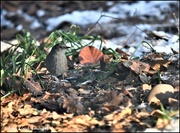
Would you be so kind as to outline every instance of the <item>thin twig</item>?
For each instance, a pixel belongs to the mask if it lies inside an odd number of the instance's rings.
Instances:
[[[174,12],[173,14],[174,18],[177,23],[178,23],[177,17],[176,16]],[[179,32],[179,27],[177,26],[178,34]]]
[[[101,15],[98,19],[89,29],[89,31],[84,35],[89,35],[94,29],[95,25],[97,24],[101,25],[99,23],[100,19],[103,17],[108,17],[113,19],[120,20],[119,18],[114,17],[107,15],[105,15],[101,14]],[[101,28],[102,30],[102,27],[100,25]]]

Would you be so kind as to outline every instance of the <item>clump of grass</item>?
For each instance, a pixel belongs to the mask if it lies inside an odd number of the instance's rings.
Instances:
[[[115,57],[115,59],[120,59],[120,55],[114,50],[110,48],[104,48],[103,50],[103,39],[102,37],[98,35],[99,36],[84,35],[86,36],[78,36],[79,30],[80,32],[80,27],[76,26],[77,25],[72,25],[68,31],[67,32],[60,30],[56,30],[51,33],[48,38],[45,45],[47,48],[51,48],[52,47],[56,44],[58,43],[63,44],[69,44],[69,47],[71,47],[67,49],[66,56],[70,56],[72,55],[76,57],[78,57],[77,56],[79,52],[82,48],[83,47],[89,45],[87,46],[91,46],[93,45],[95,41],[100,41],[99,49],[101,49],[104,54],[113,54]],[[88,42],[85,40],[89,40]],[[49,44],[47,43],[50,42]]]
[[[163,104],[160,104],[161,110],[163,113],[161,117],[163,119],[171,120],[173,116],[179,113],[179,110],[176,111],[172,110],[169,111],[164,108]]]
[[[33,73],[37,73],[35,69],[35,65],[37,65],[41,60],[45,59],[45,55],[44,51],[40,50],[36,44],[37,44],[37,42],[36,40],[32,38],[31,34],[29,32],[23,31],[23,35],[18,34],[17,36],[16,34],[16,39],[18,42],[18,44],[14,45],[11,46],[7,51],[6,55],[2,55],[1,60],[1,87],[6,80],[10,78],[12,79],[10,85],[11,83],[11,86],[7,86],[7,84],[4,85],[8,87],[10,87],[12,91],[13,90],[16,88],[11,88],[12,87],[13,87],[17,78],[18,77],[14,76],[16,74],[22,77],[26,77],[28,73],[29,72]]]
[[[12,87],[14,86],[13,85],[18,78],[19,77],[13,75],[17,75],[26,78],[26,77],[28,73],[37,74],[37,72],[36,68],[39,63],[44,61],[46,57],[45,51],[39,48],[37,45],[38,42],[32,37],[30,33],[24,30],[22,35],[18,34],[16,35],[16,39],[18,42],[17,46],[12,44],[12,46],[7,51],[8,53],[2,55],[1,62],[1,87],[4,83],[7,87],[11,87],[9,91],[15,92],[13,91],[17,89]],[[80,49],[88,44],[89,46],[93,45],[96,40],[100,40],[100,45],[99,49],[102,49],[102,45],[103,39],[101,36],[92,36],[88,35],[82,36],[78,36],[78,31],[79,33],[80,28],[74,25],[72,25],[69,30],[69,31],[66,32],[61,30],[56,30],[51,33],[45,43],[45,47],[47,48],[51,48],[58,43],[70,44],[70,48],[67,51],[66,55],[69,56],[71,55],[76,56],[78,55]],[[118,58],[118,56],[117,52],[111,49],[105,49],[103,52],[107,54],[113,54],[117,56]],[[11,86],[7,86],[6,82],[5,81],[10,78],[11,76],[12,81]],[[89,42],[88,43],[83,40],[89,40]],[[23,83],[23,78],[21,79]]]
[[[80,27],[76,26],[77,25],[72,25],[68,31],[66,32],[62,30],[56,30],[51,33],[48,38],[47,41],[48,42],[50,41],[51,42],[48,46],[46,43],[47,48],[53,47],[55,44],[60,43],[66,44],[68,43],[70,44],[70,48],[67,50],[67,54],[66,54],[67,56],[72,55],[74,55],[76,52],[77,51],[81,49],[85,46],[88,45],[90,46],[93,45],[94,41],[99,40],[100,40],[100,48],[98,49],[101,49],[102,45],[102,37],[98,36],[89,36],[91,35],[87,36],[78,36],[79,30],[80,32]],[[88,43],[83,40],[90,40],[90,42]]]

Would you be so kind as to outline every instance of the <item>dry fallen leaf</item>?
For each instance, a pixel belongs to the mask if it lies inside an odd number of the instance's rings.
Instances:
[[[112,94],[112,99],[113,100],[109,101],[110,105],[119,106],[119,105],[123,100],[123,98],[124,94],[122,93],[117,94],[113,93]]]
[[[168,98],[168,101],[170,105],[173,110],[178,110],[179,104],[179,100],[172,98]]]
[[[167,84],[159,84],[155,86],[154,86],[152,90],[149,92],[148,97],[147,99],[149,103],[154,102],[154,103],[158,103],[160,102],[164,104],[167,104],[168,100],[168,98],[172,98],[174,95],[174,89],[171,85]]]
[[[84,108],[80,101],[76,98],[71,97],[73,96],[68,96],[68,97],[64,99],[63,104],[63,108],[67,109],[67,112],[70,113],[74,113],[81,114],[84,110]]]
[[[30,91],[31,92],[35,95],[43,94],[42,93],[42,89],[39,83],[34,81],[30,81],[25,79],[25,84],[26,86]]]
[[[19,108],[18,110],[20,115],[22,116],[26,116],[30,114],[33,114],[35,112],[33,111],[37,111],[33,108],[32,107],[31,105],[25,105],[24,108]]]
[[[159,129],[163,129],[168,125],[170,121],[168,119],[158,118],[157,122],[156,123],[156,128]]]
[[[144,91],[147,90],[151,90],[152,86],[151,88],[151,85],[147,84],[142,84],[142,88]]]
[[[128,55],[129,57],[130,55],[118,48],[116,48],[116,52],[117,52],[121,55],[123,56],[120,58],[127,59],[128,59]]]
[[[79,54],[79,60],[81,64],[89,64],[87,65],[91,64],[89,65],[96,64],[99,60],[100,62],[100,60],[103,56],[103,55],[102,51],[99,50],[93,46],[84,46],[86,47],[82,48]]]
[[[164,59],[160,60],[155,60],[150,62],[150,65],[152,69],[156,71],[160,70],[160,69],[162,66],[167,68],[168,66],[171,62],[167,60],[162,60]]]
[[[124,66],[128,67],[129,68],[135,72],[135,73],[140,74],[142,72],[148,72],[150,68],[150,65],[146,63],[140,61],[134,60],[129,60],[124,62],[123,61]]]

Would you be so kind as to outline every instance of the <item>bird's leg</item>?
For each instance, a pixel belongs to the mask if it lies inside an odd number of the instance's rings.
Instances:
[[[63,80],[63,84],[65,87],[65,82],[64,78],[67,77],[67,73],[64,72],[62,75]]]
[[[65,73],[62,74],[63,82],[64,87],[65,86],[64,79]]]

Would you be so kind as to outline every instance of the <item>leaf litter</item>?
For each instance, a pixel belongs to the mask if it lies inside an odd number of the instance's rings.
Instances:
[[[46,73],[46,68],[42,67],[38,73],[38,75],[30,74],[25,78],[16,75],[19,79],[24,79],[24,84],[19,84],[18,79],[13,88],[20,88],[23,86],[25,89],[21,95],[14,93],[6,97],[1,98],[1,105],[2,127],[1,125],[2,132],[7,132],[11,131],[20,132],[30,131],[33,132],[37,131],[60,132],[88,132],[92,131],[121,132],[125,132],[144,131],[149,128],[155,128],[162,130],[167,128],[170,130],[170,124],[173,117],[178,117],[179,103],[179,99],[178,95],[179,91],[179,64],[179,52],[172,50],[174,54],[168,54],[153,52],[149,53],[139,60],[133,59],[129,59],[129,54],[119,49],[116,50],[120,56],[120,62],[114,62],[113,59],[116,55],[109,54],[105,54],[91,46],[89,49],[86,45],[85,50],[88,48],[90,53],[88,57],[85,53],[88,51],[81,51],[80,58],[81,65],[75,66],[68,70],[66,79],[62,81],[60,80],[56,81]],[[11,84],[11,80],[10,78],[6,80]],[[38,76],[40,77],[41,81],[39,80]]]

